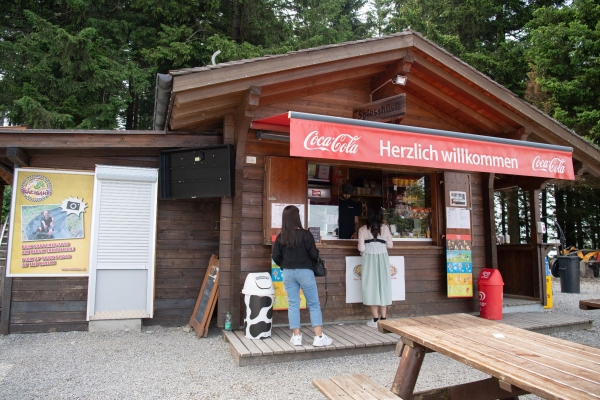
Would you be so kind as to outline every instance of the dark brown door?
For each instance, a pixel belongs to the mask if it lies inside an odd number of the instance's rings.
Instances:
[[[308,207],[307,201],[308,197],[307,168],[307,161],[302,158],[276,157],[267,157],[265,161],[265,169],[266,169],[264,186],[263,211],[264,243],[270,245],[273,239],[280,231],[281,212],[284,206],[292,204],[299,206],[303,219],[304,227],[307,227]]]

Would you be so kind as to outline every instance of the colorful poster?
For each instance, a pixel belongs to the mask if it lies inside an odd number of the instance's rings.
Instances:
[[[284,285],[283,279],[283,275],[284,271],[272,261],[271,276],[273,284],[275,290],[274,299],[273,310],[287,310],[289,306],[287,295]],[[300,309],[306,309],[306,299],[301,289],[300,292]]]
[[[15,172],[11,208],[11,228],[7,259],[7,276],[75,276],[88,275],[89,251],[94,174],[83,172],[16,168]]]
[[[447,294],[449,298],[473,297],[472,266],[471,235],[461,235],[447,234],[447,247],[446,255],[447,260],[446,264],[447,268]]]
[[[348,256],[346,259],[346,303],[362,303],[362,257],[358,256]],[[405,300],[405,277],[404,256],[390,256],[390,272],[392,284],[392,301],[401,301]]]

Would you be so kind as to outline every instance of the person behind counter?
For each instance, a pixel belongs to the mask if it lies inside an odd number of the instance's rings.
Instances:
[[[353,191],[353,186],[347,182],[342,185],[342,193],[339,199],[338,220],[338,239],[356,239],[359,225],[359,217],[361,213],[361,208],[360,204],[350,199]]]
[[[363,304],[370,306],[372,317],[366,324],[370,327],[377,327],[377,320],[386,320],[386,307],[392,304],[391,297],[391,280],[390,263],[387,249],[393,247],[392,237],[388,225],[383,223],[383,209],[379,206],[369,206],[367,216],[367,224],[361,227],[358,232],[358,249],[361,253],[362,259],[362,268],[361,272]]]
[[[290,343],[295,346],[302,346],[302,335],[300,331],[300,288],[304,293],[314,333],[313,347],[329,346],[334,341],[322,332],[322,315],[316,282],[313,269],[313,263],[317,261],[319,256],[319,251],[316,247],[313,235],[307,230],[303,229],[298,208],[290,205],[284,208],[282,215],[282,229],[275,241],[273,249],[273,261],[282,268],[284,285],[288,299],[288,316],[290,328],[293,332]]]

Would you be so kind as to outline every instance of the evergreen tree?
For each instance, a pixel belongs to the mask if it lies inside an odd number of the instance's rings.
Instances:
[[[527,25],[530,29],[530,42],[526,53],[531,65],[531,72],[527,98],[540,108],[581,135],[599,144],[600,140],[600,93],[597,89],[600,85],[600,63],[598,58],[600,53],[600,4],[592,0],[575,0],[570,6],[559,8],[548,7],[537,10],[532,21]]]

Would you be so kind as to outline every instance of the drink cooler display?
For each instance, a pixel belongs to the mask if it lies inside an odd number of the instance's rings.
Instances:
[[[245,336],[250,339],[260,339],[264,337],[271,337],[272,320],[273,310],[273,303],[275,290],[272,283],[271,276],[267,271],[263,273],[249,273],[245,281],[244,287],[242,291],[244,295],[245,311],[244,328]]]

